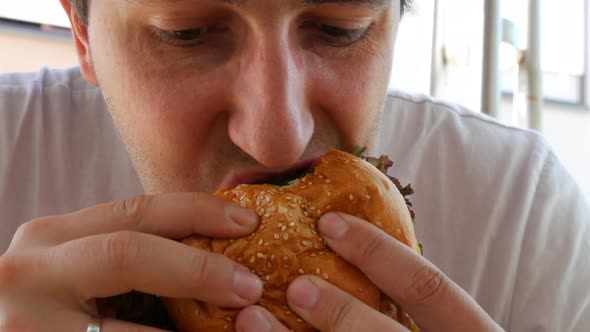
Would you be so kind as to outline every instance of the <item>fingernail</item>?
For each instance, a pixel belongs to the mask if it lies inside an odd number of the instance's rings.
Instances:
[[[233,291],[243,299],[250,302],[256,300],[259,296],[261,292],[262,288],[262,283],[260,279],[252,273],[238,270],[234,272],[233,283]]]
[[[237,206],[233,205],[229,208],[231,209],[229,215],[230,219],[237,224],[241,226],[252,226],[258,222],[258,216],[255,211]]]
[[[249,317],[247,318],[246,331],[266,332],[271,331],[271,325],[267,318],[258,310],[254,310],[249,312]]]
[[[330,239],[338,240],[342,238],[349,228],[347,223],[339,214],[335,213],[329,213],[322,217],[319,221],[319,229],[321,234]]]
[[[317,302],[319,298],[320,291],[318,287],[310,280],[306,278],[299,278],[294,281],[289,287],[289,294],[291,301],[290,301],[292,305],[305,309],[313,307]]]

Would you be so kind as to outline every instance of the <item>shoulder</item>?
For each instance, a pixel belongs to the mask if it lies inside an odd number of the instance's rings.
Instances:
[[[396,90],[387,96],[381,126],[379,150],[383,153],[389,153],[404,161],[408,157],[412,166],[420,159],[429,158],[437,158],[439,162],[447,162],[461,168],[471,168],[474,172],[478,167],[479,173],[504,173],[516,166],[535,168],[540,172],[544,162],[553,152],[547,140],[537,132],[506,125],[487,115],[472,111],[460,105],[440,100],[424,95],[411,95]]]
[[[15,91],[31,89],[45,89],[66,88],[73,91],[96,90],[93,86],[87,83],[82,76],[78,67],[62,69],[55,69],[44,67],[39,72],[17,73],[6,73],[0,74],[0,91],[4,92],[9,91]]]
[[[590,274],[590,265],[580,257],[580,249],[590,246],[590,208],[580,189],[562,165],[545,138],[539,133],[505,125],[483,114],[473,112],[461,106],[424,96],[395,92],[387,96],[380,135],[379,152],[388,154],[395,163],[392,172],[404,183],[411,183],[415,191],[412,199],[416,213],[416,234],[425,246],[426,257],[439,267],[471,294],[503,327],[522,327],[535,322],[539,312],[547,312],[551,318],[564,313],[551,309],[554,298],[579,304],[589,293],[576,293],[575,287],[579,287]],[[572,286],[554,292],[546,287],[564,277],[570,278]],[[548,330],[560,330],[558,321],[547,322]],[[521,315],[515,320],[510,310],[527,312],[527,316]],[[526,301],[532,290],[535,295],[535,306]],[[547,256],[547,249],[553,254]],[[575,265],[579,274],[573,271]]]
[[[59,70],[43,68],[39,73],[9,74],[0,75],[0,217],[4,222],[0,224],[0,251],[10,238],[18,224],[39,216],[66,213],[94,204],[119,198],[141,191],[127,154],[109,114],[100,90],[86,82],[77,68]]]

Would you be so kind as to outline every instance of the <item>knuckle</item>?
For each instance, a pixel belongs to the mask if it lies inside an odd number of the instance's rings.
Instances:
[[[131,227],[141,225],[144,219],[145,212],[153,200],[153,196],[147,195],[139,195],[132,197],[114,202],[112,206],[114,215],[122,220],[127,226]]]
[[[14,288],[15,285],[25,274],[24,262],[20,257],[12,255],[5,255],[0,257],[0,294],[7,294],[8,291]]]
[[[362,242],[360,246],[358,261],[363,262],[369,261],[377,256],[379,252],[383,249],[383,244],[384,244],[382,236],[378,235],[371,235],[367,240]]]
[[[329,316],[328,331],[344,331],[349,330],[350,326],[349,322],[354,313],[354,305],[352,301],[346,301],[336,305],[333,310],[333,314]]]
[[[191,271],[194,271],[194,275],[197,282],[194,284],[197,286],[203,286],[200,284],[210,279],[210,276],[213,276],[212,265],[211,257],[212,253],[204,252],[197,250],[195,250],[190,259],[190,263]]]
[[[40,234],[48,229],[55,219],[57,217],[44,217],[42,218],[38,218],[24,223],[18,227],[13,237],[12,241],[11,246],[14,246],[32,241]]]
[[[139,255],[140,246],[134,232],[122,231],[120,232],[112,233],[105,236],[102,246],[102,252],[104,253],[106,261],[106,266],[114,270],[123,271],[131,265]]]
[[[434,266],[426,265],[417,270],[411,279],[411,283],[406,292],[406,297],[408,301],[418,305],[431,303],[441,296],[444,293],[448,283],[442,272]]]

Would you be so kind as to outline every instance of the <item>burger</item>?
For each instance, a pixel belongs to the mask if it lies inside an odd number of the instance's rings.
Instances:
[[[360,270],[340,257],[328,247],[317,231],[317,220],[327,212],[336,211],[354,215],[371,223],[402,243],[421,253],[421,247],[415,237],[413,226],[414,214],[407,196],[414,192],[409,185],[404,187],[395,178],[386,176],[387,169],[393,164],[387,157],[373,158],[362,156],[363,149],[357,149],[351,154],[337,150],[331,150],[318,160],[312,168],[284,183],[272,184],[244,184],[231,188],[219,190],[214,195],[233,202],[243,207],[255,210],[260,218],[259,228],[249,236],[236,239],[216,239],[196,235],[183,240],[185,244],[201,249],[223,254],[242,264],[258,275],[264,283],[264,289],[258,304],[266,308],[292,331],[315,331],[311,325],[304,321],[288,308],[286,298],[286,291],[289,284],[299,276],[309,274],[322,278],[399,322],[411,330],[417,329],[407,313],[378,289]],[[179,332],[216,331],[235,331],[235,321],[240,309],[219,307],[195,300],[163,298],[162,301]]]

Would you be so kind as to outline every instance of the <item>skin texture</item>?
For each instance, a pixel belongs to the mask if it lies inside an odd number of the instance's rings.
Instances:
[[[60,0],[72,23],[75,44],[84,78],[101,89],[147,194],[78,211],[70,214],[36,219],[21,225],[6,253],[0,257],[0,331],[84,331],[97,312],[95,299],[136,290],[163,296],[193,298],[221,306],[245,307],[236,323],[239,331],[285,331],[284,326],[255,304],[261,292],[261,281],[238,264],[225,257],[185,246],[175,241],[193,234],[233,238],[248,235],[259,223],[254,213],[208,195],[220,187],[231,187],[240,182],[254,182],[308,164],[332,147],[349,150],[356,144],[374,147],[387,86],[395,36],[400,17],[399,1],[377,1],[381,6],[371,6],[367,0],[305,5],[299,0],[247,0],[239,1],[199,0],[134,1],[114,0],[90,1],[88,25],[82,24],[67,0]],[[375,284],[403,306],[427,331],[490,331],[499,329],[469,296],[430,263],[366,223],[345,217],[349,227],[327,243],[343,257],[359,267]],[[316,279],[305,276],[295,281],[288,291],[288,301],[294,311],[322,331],[366,331],[368,321],[372,330],[400,331],[400,326],[363,307],[344,293]],[[152,329],[106,318],[102,320],[102,331],[156,331]],[[320,223],[321,234],[334,227],[335,214],[327,214]],[[391,270],[396,272],[397,280],[391,280]],[[343,34],[341,29],[357,31]]]
[[[124,1],[91,1],[88,29],[80,25],[78,44],[84,76],[101,88],[147,193],[178,191],[213,191],[235,174],[279,171],[298,162],[316,159],[331,146],[349,151],[355,144],[373,147],[389,78],[394,37],[399,20],[399,6],[372,7],[366,4],[303,6],[300,1],[246,1],[242,6],[230,5],[220,1],[177,1],[156,5],[131,5]],[[167,44],[154,37],[153,29],[178,30],[193,29],[210,25],[211,31],[204,35],[199,45],[183,47]],[[369,29],[361,41],[330,38],[316,24],[332,25],[344,29]]]

